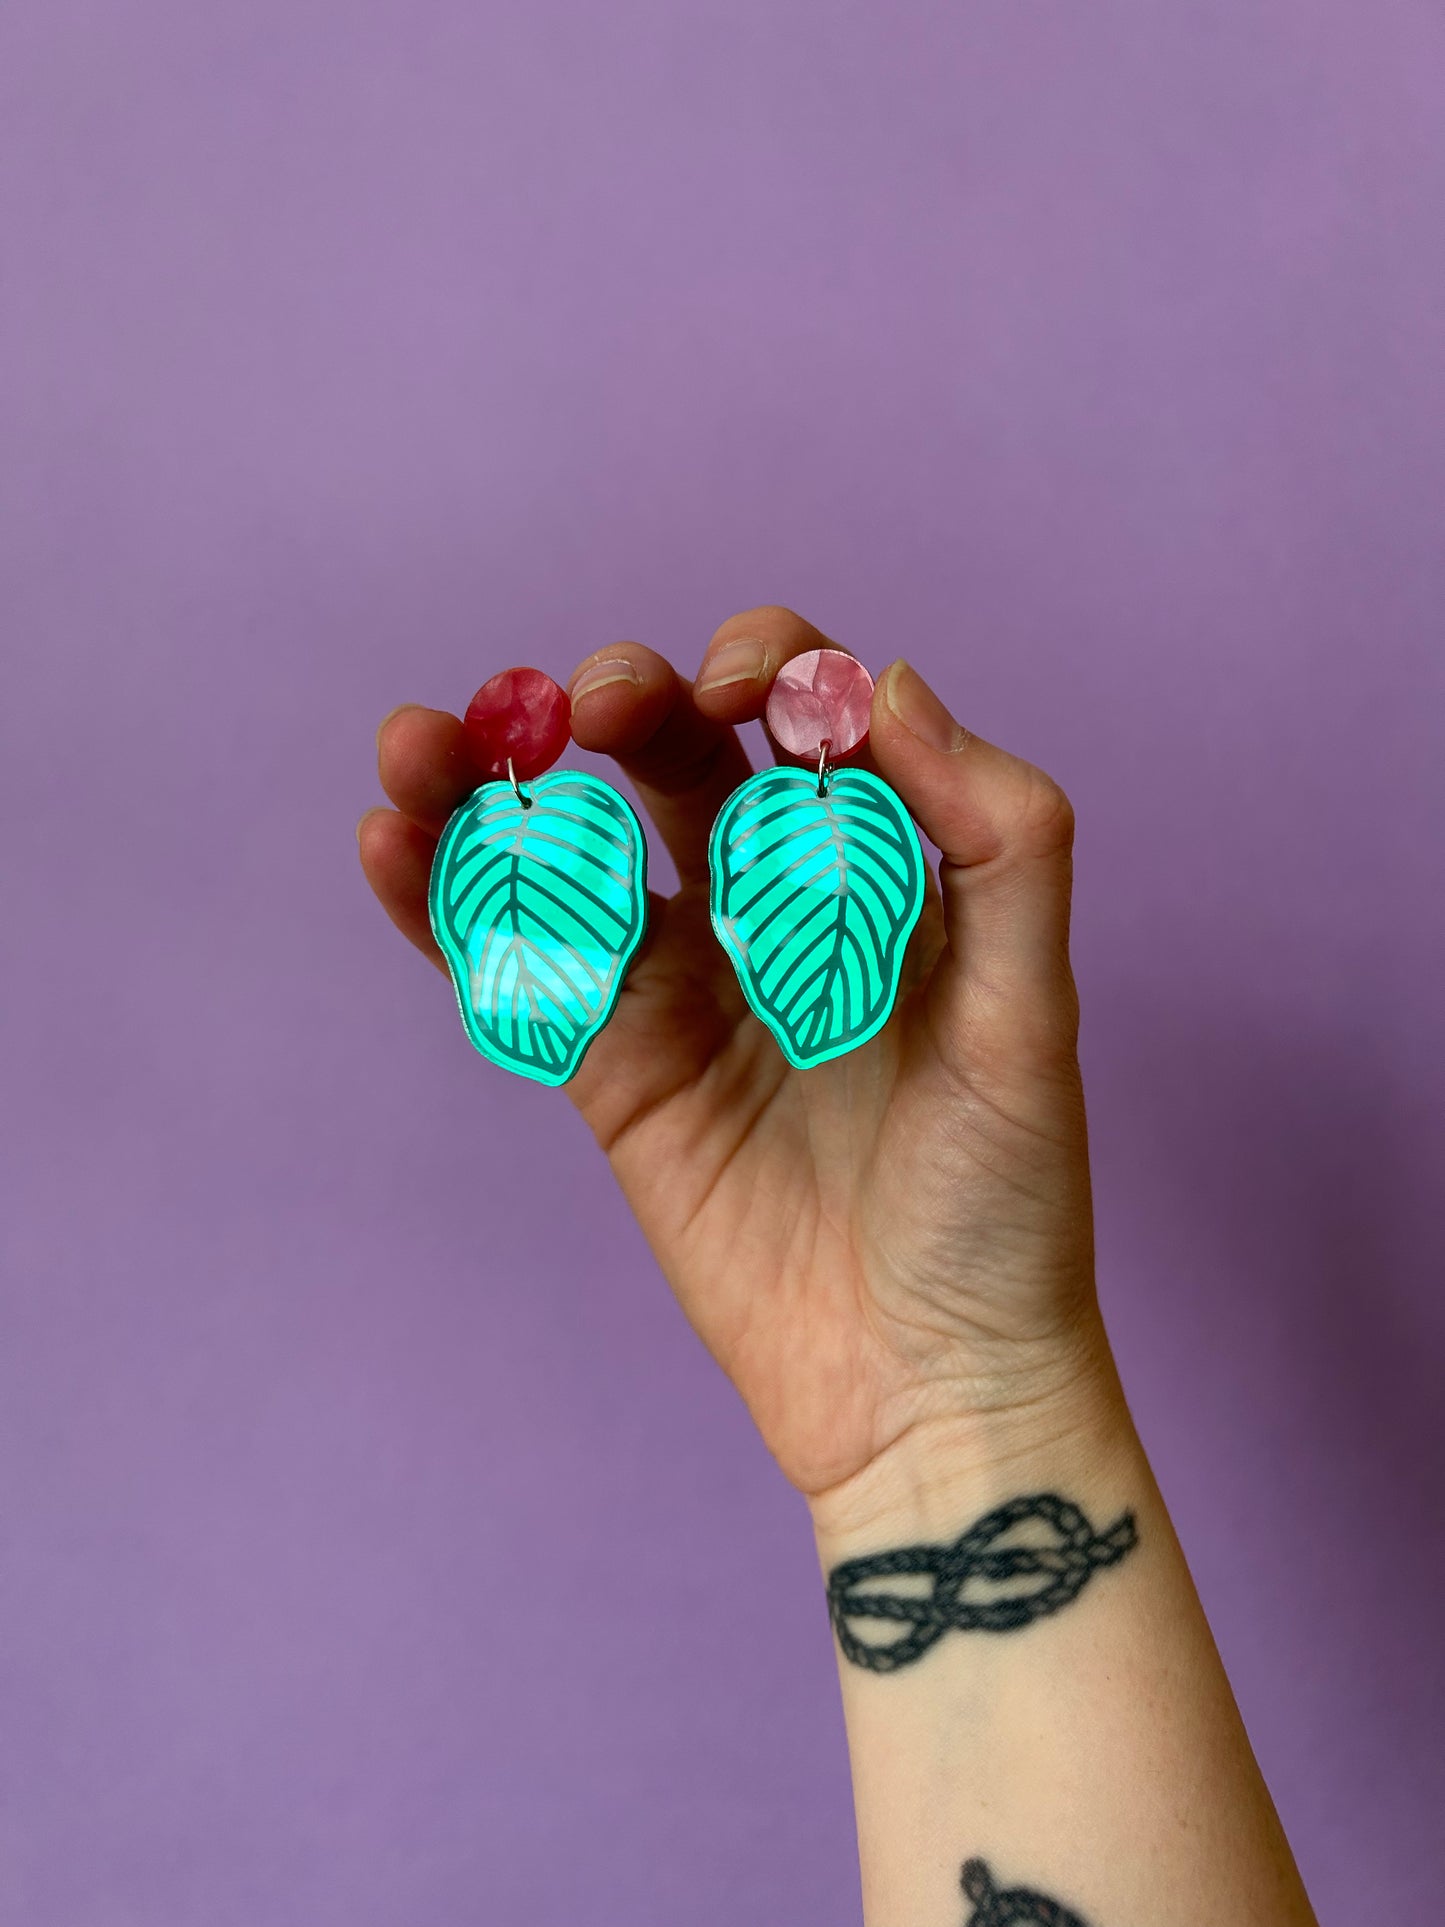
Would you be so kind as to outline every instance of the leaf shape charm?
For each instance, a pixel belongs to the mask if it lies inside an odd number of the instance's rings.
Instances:
[[[647,910],[645,841],[635,811],[611,785],[585,772],[560,770],[544,774],[524,785],[525,805],[506,781],[486,782],[451,817],[441,837],[430,876],[430,923],[450,969],[466,1031],[477,1050],[502,1067],[552,1086],[571,1078],[591,1041],[612,1014],[629,963],[643,935]]]
[[[917,920],[924,896],[924,862],[916,830],[900,799],[882,779],[860,768],[832,770],[821,796],[816,773],[787,766],[760,771],[731,794],[715,822],[710,847],[712,921],[750,1004],[794,1066],[809,1067],[843,1055],[878,1033],[893,1008],[907,940]]]

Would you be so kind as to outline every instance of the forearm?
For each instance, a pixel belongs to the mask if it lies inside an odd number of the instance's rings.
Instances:
[[[1310,1927],[1312,1914],[1253,1756],[1179,1545],[1110,1369],[1104,1367],[1067,1413],[910,1434],[889,1460],[814,1505],[820,1554],[832,1591],[857,1811],[866,1927],[995,1927],[995,1922],[1131,1927]],[[1064,1502],[1004,1514],[970,1549],[909,1576],[843,1563],[916,1546],[945,1551],[1002,1505],[1046,1495]],[[849,1613],[849,1603],[885,1594],[918,1603],[895,1621]],[[1043,1550],[1042,1571],[999,1573],[1019,1546]],[[987,1901],[993,1891],[1027,1888],[1059,1909]],[[973,1898],[960,1891],[961,1868],[975,1860],[968,1882]]]

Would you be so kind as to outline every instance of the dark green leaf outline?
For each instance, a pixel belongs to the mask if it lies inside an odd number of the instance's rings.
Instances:
[[[525,807],[507,781],[486,782],[454,812],[442,834],[431,869],[428,903],[431,926],[449,968],[466,1034],[479,1053],[506,1069],[553,1087],[567,1082],[615,1008],[627,970],[644,933],[647,918],[646,843],[637,815],[616,788],[587,772],[559,769],[523,784]],[[505,980],[511,983],[510,1000],[493,995]]]
[[[910,815],[891,787],[866,769],[833,770],[821,797],[815,771],[779,766],[755,773],[727,799],[714,825],[710,843],[712,925],[733,964],[750,1007],[771,1032],[791,1064],[803,1069],[842,1056],[877,1035],[893,1009],[907,943],[924,901],[925,875],[922,849]]]

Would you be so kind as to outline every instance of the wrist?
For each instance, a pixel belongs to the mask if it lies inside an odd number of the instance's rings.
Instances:
[[[1126,1486],[1137,1486],[1141,1449],[1103,1332],[1073,1368],[1038,1386],[1028,1399],[984,1409],[942,1410],[914,1420],[864,1466],[834,1486],[809,1496],[809,1508],[821,1552],[827,1561],[879,1542],[952,1537],[979,1511],[1026,1491],[1061,1490],[1077,1501],[1127,1499]]]

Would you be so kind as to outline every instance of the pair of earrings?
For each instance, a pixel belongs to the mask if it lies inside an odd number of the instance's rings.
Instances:
[[[511,668],[479,689],[464,718],[470,743],[487,780],[454,812],[441,837],[430,875],[431,926],[450,969],[466,1033],[477,1050],[506,1069],[552,1086],[567,1082],[613,1010],[647,922],[646,845],[637,813],[612,785],[585,771],[552,769],[570,737],[570,705],[565,691],[538,670]],[[811,764],[760,769],[735,790],[720,810],[710,837],[710,916],[748,1002],[792,1064],[804,1069],[842,1055],[875,1036],[893,1010],[906,944],[924,901],[924,864],[916,828],[895,791],[870,771],[833,762],[859,748],[867,735],[872,680],[863,666],[839,650],[802,655],[783,668],[770,693],[766,720],[778,743]]]

